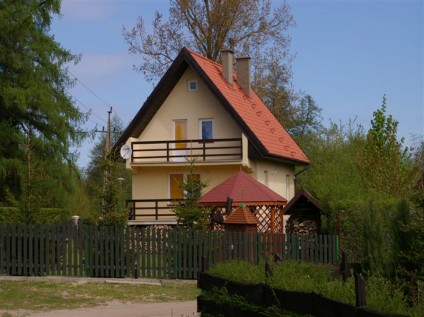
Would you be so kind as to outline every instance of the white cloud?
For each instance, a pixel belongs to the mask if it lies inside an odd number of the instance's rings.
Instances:
[[[64,17],[77,21],[99,21],[104,20],[111,16],[115,12],[116,8],[116,4],[109,0],[63,0],[62,5],[61,12]]]

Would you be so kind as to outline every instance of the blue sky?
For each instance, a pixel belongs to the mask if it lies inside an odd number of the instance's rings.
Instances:
[[[326,126],[331,122],[346,123],[351,119],[368,129],[373,112],[381,106],[383,94],[387,96],[387,112],[399,121],[398,135],[405,138],[409,146],[416,136],[424,137],[424,48],[424,8],[422,0],[288,0],[297,24],[290,32],[292,38],[291,51],[297,54],[292,66],[294,88],[310,94],[322,109],[323,121]],[[132,70],[132,65],[138,63],[138,58],[129,54],[122,33],[123,26],[130,28],[135,24],[138,16],[142,16],[149,26],[156,9],[165,14],[168,10],[168,0],[62,0],[62,18],[55,18],[51,31],[57,41],[74,53],[83,55],[80,63],[69,67],[70,72],[79,80],[69,92],[80,109],[85,112],[90,108],[93,112],[85,126],[87,130],[106,126],[107,112],[110,106],[125,124],[129,123],[153,89],[152,84],[145,81],[142,75]],[[95,141],[87,140],[80,149],[79,166],[86,167],[89,161],[89,152]]]

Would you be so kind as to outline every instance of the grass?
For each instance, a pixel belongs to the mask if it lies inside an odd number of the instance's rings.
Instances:
[[[116,301],[128,303],[138,303],[194,300],[201,293],[197,289],[195,283],[183,281],[163,281],[160,286],[139,284],[117,284],[101,282],[90,282],[84,283],[64,281],[0,281],[0,310],[6,311],[21,310],[42,311],[91,307],[104,304],[111,301]],[[1,315],[1,317],[7,317],[11,315],[7,312]]]

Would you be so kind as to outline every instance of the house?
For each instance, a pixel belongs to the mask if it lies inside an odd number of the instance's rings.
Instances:
[[[234,55],[229,49],[221,51],[222,65],[212,61],[190,50],[183,48],[115,145],[115,148],[120,148],[128,169],[132,171],[132,199],[129,203],[130,211],[129,224],[174,224],[176,220],[172,210],[173,203],[183,197],[181,183],[187,170],[187,160],[195,159],[196,173],[204,180],[208,180],[209,186],[202,192],[206,192],[235,173],[241,170],[288,200],[294,196],[294,173],[296,165],[308,165],[310,160],[250,87],[250,58],[235,58],[237,71],[233,71]]]

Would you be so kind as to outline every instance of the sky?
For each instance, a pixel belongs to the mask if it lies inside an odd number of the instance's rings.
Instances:
[[[405,145],[414,146],[417,138],[424,137],[424,0],[288,0],[297,25],[289,31],[292,39],[290,51],[297,54],[292,64],[294,89],[310,94],[322,110],[323,123],[327,127],[331,122],[345,124],[352,120],[369,130],[373,112],[381,106],[384,94],[387,99],[387,113],[399,122],[398,136],[405,138]],[[143,75],[133,70],[133,64],[139,64],[140,57],[129,54],[127,45],[122,35],[122,27],[132,28],[140,15],[149,27],[156,10],[166,15],[169,7],[167,0],[62,0],[62,16],[54,18],[50,32],[61,45],[75,54],[81,54],[80,63],[69,65],[71,77],[77,78],[76,85],[68,91],[82,112],[90,112],[89,119],[83,127],[88,131],[106,129],[107,113],[112,106],[112,115],[117,115],[126,126],[136,114],[153,89],[153,85],[144,80]],[[96,141],[89,139],[77,149],[79,153],[78,166],[86,168],[90,160],[90,151]],[[281,2],[273,0],[273,5]]]

